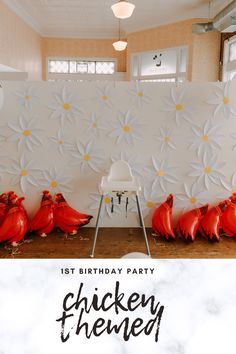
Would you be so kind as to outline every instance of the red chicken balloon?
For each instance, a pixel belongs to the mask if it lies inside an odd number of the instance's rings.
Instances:
[[[170,194],[165,202],[160,205],[155,211],[152,218],[152,227],[156,234],[164,237],[168,240],[170,238],[175,238],[175,235],[173,230],[172,221],[172,214],[173,200],[173,196],[174,195]]]
[[[18,197],[18,196],[14,191],[10,191],[7,193],[8,197],[8,202],[17,203]],[[27,220],[27,232],[29,229],[29,220],[28,215],[25,208],[24,207],[22,203],[21,204],[20,202],[19,207],[24,213]]]
[[[0,195],[0,224],[1,224],[5,216],[7,209],[8,197],[7,193],[4,193]]]
[[[200,224],[201,219],[206,213],[208,209],[208,204],[207,204],[202,207],[194,209],[191,210],[183,214],[180,218],[178,222],[177,229],[178,233],[182,236],[187,240],[189,238],[193,241],[195,240],[196,234]]]
[[[53,229],[55,225],[54,218],[54,204],[52,198],[52,197],[49,191],[43,191],[43,194],[40,208],[38,210],[33,218],[30,223],[30,231],[37,231],[38,235],[42,237],[46,237]]]
[[[205,237],[209,237],[210,240],[215,240],[219,241],[220,237],[219,233],[221,221],[221,217],[227,205],[227,201],[223,201],[216,206],[212,207],[201,220],[199,228],[200,233]]]
[[[7,241],[13,246],[18,246],[19,242],[23,240],[25,235],[27,231],[27,225],[28,221],[24,211],[23,209],[22,202],[25,198],[23,196],[22,198],[9,200],[8,206],[8,210],[5,217],[3,222],[0,227],[0,242]]]
[[[55,223],[63,232],[72,234],[76,234],[78,230],[78,228],[85,225],[89,223],[92,217],[91,215],[83,214],[82,214],[71,207],[69,205],[66,201],[61,193],[59,193],[55,195],[56,204],[55,211],[54,216],[55,214]]]
[[[221,225],[224,232],[225,233],[229,236],[233,236],[232,237],[236,235],[236,194],[234,193],[229,199],[227,204],[228,204],[221,218]]]

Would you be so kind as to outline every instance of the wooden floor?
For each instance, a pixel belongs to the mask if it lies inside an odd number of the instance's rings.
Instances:
[[[94,228],[84,228],[80,230],[79,235],[71,237],[67,237],[63,234],[59,232],[50,235],[46,238],[42,238],[36,235],[27,235],[25,243],[18,247],[13,249],[6,245],[0,245],[0,258],[89,258],[91,250],[94,232]],[[180,239],[169,242],[159,238],[153,237],[151,229],[148,229],[148,235],[151,252],[153,258],[236,258],[236,238],[223,237],[219,243],[215,242],[210,242],[200,237],[193,243],[187,243]],[[146,252],[145,245],[141,229],[113,228],[105,228],[100,229],[95,256],[95,258],[119,258],[128,253],[133,252]]]

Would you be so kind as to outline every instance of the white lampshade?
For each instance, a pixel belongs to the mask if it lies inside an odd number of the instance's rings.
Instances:
[[[121,51],[125,50],[127,46],[127,42],[125,41],[120,40],[113,43],[114,50],[115,49],[117,51]]]
[[[0,86],[0,111],[3,105],[3,97],[4,99],[3,93],[3,89],[1,85]]]
[[[122,19],[129,18],[132,14],[134,10],[135,6],[135,5],[124,0],[121,0],[115,4],[111,6],[111,8],[114,14],[114,16],[120,19]]]

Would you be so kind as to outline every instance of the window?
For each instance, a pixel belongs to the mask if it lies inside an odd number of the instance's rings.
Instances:
[[[232,79],[236,73],[236,36],[234,36],[229,39],[230,40],[227,39],[224,43],[224,48],[223,67],[223,71],[222,75],[223,81],[227,81],[232,80]]]
[[[178,48],[173,48],[161,50],[159,49],[155,51],[145,52],[132,55],[131,69],[132,75],[132,79],[135,80],[158,82],[173,82],[180,81],[182,82],[186,80],[187,71],[188,53],[188,47],[176,47]]]
[[[83,81],[106,80],[123,80],[123,73],[116,73],[117,60],[114,58],[75,58],[71,57],[65,58],[56,57],[52,57],[47,59],[47,72],[46,79],[52,81],[58,81],[62,80],[71,81]]]
[[[75,73],[82,74],[114,74],[115,70],[115,61],[107,61],[73,60],[59,60],[49,59],[48,65],[48,69],[49,73],[54,73],[61,74],[59,73],[68,74],[77,74]]]

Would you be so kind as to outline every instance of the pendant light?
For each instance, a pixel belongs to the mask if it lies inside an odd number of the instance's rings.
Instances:
[[[135,5],[125,0],[121,0],[111,6],[111,8],[114,14],[114,16],[120,19],[130,18],[135,8]]]
[[[113,46],[116,51],[121,51],[125,50],[127,46],[127,42],[120,39],[120,19],[119,22],[119,40],[113,43]]]

